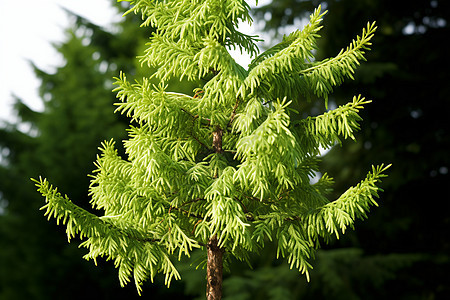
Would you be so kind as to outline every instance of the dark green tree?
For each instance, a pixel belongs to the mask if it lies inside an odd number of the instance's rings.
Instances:
[[[330,173],[338,178],[336,182],[340,192],[350,182],[360,177],[369,161],[391,161],[395,166],[387,182],[386,192],[380,201],[382,205],[360,229],[334,244],[343,249],[320,252],[311,285],[299,287],[304,296],[340,299],[374,299],[393,297],[400,299],[441,299],[448,295],[450,283],[446,271],[450,265],[449,252],[450,245],[446,234],[449,230],[450,219],[445,209],[449,195],[447,186],[449,181],[449,127],[446,115],[449,110],[450,90],[446,81],[449,64],[449,44],[444,42],[449,35],[450,9],[448,1],[398,1],[348,0],[334,1],[321,1],[330,13],[324,24],[324,37],[320,42],[318,57],[326,57],[336,54],[348,38],[354,34],[355,24],[363,24],[367,19],[376,20],[380,30],[374,39],[373,51],[368,55],[368,62],[360,67],[355,75],[355,81],[345,83],[330,100],[340,106],[354,90],[368,91],[376,100],[363,115],[365,125],[359,134],[361,142],[351,142],[343,147],[335,147],[324,157],[323,166],[331,169]],[[256,15],[273,33],[307,15],[319,1],[277,0],[258,10]],[[256,282],[247,273],[246,281],[252,283]],[[337,273],[329,272],[336,265],[340,266]]]
[[[134,298],[136,294],[134,289],[122,289],[117,286],[117,279],[111,265],[104,268],[95,268],[87,262],[78,260],[83,251],[64,242],[64,233],[55,234],[55,227],[44,220],[38,210],[42,205],[41,199],[34,194],[34,186],[28,180],[38,172],[44,172],[60,185],[65,187],[79,199],[81,207],[89,205],[87,194],[89,180],[86,175],[94,168],[92,162],[96,155],[96,149],[102,140],[113,138],[122,139],[125,125],[118,115],[114,115],[114,96],[111,92],[112,80],[118,69],[125,70],[130,74],[136,74],[137,50],[145,41],[148,30],[144,30],[135,25],[139,20],[132,17],[115,25],[115,30],[109,31],[68,12],[73,24],[67,30],[64,42],[54,45],[64,59],[64,64],[50,74],[35,67],[36,76],[42,81],[40,92],[44,106],[44,112],[34,112],[20,100],[16,99],[15,110],[19,121],[12,123],[4,123],[0,131],[0,146],[2,157],[0,168],[0,199],[3,210],[0,216],[0,299],[76,299],[90,297],[101,299],[111,299],[117,297]],[[176,289],[170,291],[175,295],[179,293]],[[156,295],[160,292],[155,289],[152,293]]]

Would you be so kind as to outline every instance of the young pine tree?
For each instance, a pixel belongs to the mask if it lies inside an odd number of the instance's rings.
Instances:
[[[121,286],[133,279],[139,291],[143,281],[160,273],[164,273],[168,287],[173,278],[181,278],[172,261],[199,247],[206,252],[207,299],[221,299],[222,268],[224,261],[233,258],[246,261],[252,253],[257,253],[268,242],[276,243],[277,253],[306,276],[320,239],[328,240],[345,232],[359,217],[364,219],[380,188],[376,186],[387,167],[382,165],[373,168],[366,178],[332,202],[325,197],[331,191],[332,179],[325,174],[312,185],[311,180],[318,170],[320,148],[330,148],[344,139],[354,139],[353,132],[359,128],[359,110],[369,102],[359,95],[347,104],[319,115],[305,118],[291,107],[292,99],[309,100],[314,97],[326,101],[333,88],[352,75],[367,50],[376,27],[371,23],[347,48],[331,59],[316,62],[313,57],[323,14],[319,7],[311,16],[307,26],[284,37],[283,41],[258,56],[255,37],[240,33],[236,28],[239,21],[251,22],[248,5],[242,0],[164,1],[136,0],[129,12],[142,13],[143,25],[157,28],[140,62],[158,68],[153,76],[161,83],[153,86],[148,77],[131,84],[122,72],[117,80],[118,111],[132,118],[128,140],[124,141],[125,157],[119,156],[112,140],[102,144],[90,187],[93,208],[104,211],[101,217],[80,208],[63,196],[45,179],[36,180],[38,189],[46,199],[45,214],[66,225],[69,240],[77,235],[84,240],[81,245],[88,249],[85,259],[104,257],[113,261],[118,270]],[[190,95],[167,90],[166,82],[173,78],[182,78],[204,82]],[[249,52],[255,58],[247,69],[237,64],[227,51],[230,47]]]

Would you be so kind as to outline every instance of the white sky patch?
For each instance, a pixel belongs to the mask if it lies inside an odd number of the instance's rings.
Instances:
[[[43,108],[39,93],[40,82],[36,77],[30,64],[31,61],[39,68],[50,73],[63,63],[61,55],[53,48],[52,43],[64,42],[64,33],[69,25],[68,17],[62,7],[88,19],[95,24],[108,28],[121,17],[111,5],[111,0],[21,0],[19,9],[17,1],[0,1],[0,121],[14,121],[12,107],[14,95],[21,99],[33,110],[41,111]],[[251,60],[249,55],[236,50],[230,52],[237,62],[246,68]],[[246,23],[240,24],[239,30],[244,33],[252,35],[258,35],[256,21],[251,26]],[[258,7],[267,4],[269,0],[259,0]],[[249,1],[250,7],[255,7],[256,1]],[[267,40],[269,37],[261,37]]]
[[[107,27],[117,18],[117,14],[111,6],[111,1],[107,0],[21,0],[20,4],[16,1],[0,1],[0,120],[13,120],[12,113],[13,95],[17,96],[34,110],[42,110],[42,104],[38,92],[40,82],[36,77],[29,62],[33,62],[38,67],[49,73],[62,63],[62,58],[51,44],[63,41],[65,31],[69,25],[69,21],[67,15],[61,7],[68,9],[92,21],[98,25]]]

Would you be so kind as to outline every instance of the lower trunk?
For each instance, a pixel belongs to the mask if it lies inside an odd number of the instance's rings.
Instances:
[[[206,296],[207,300],[220,300],[222,296],[222,280],[223,258],[223,249],[218,246],[218,241],[216,235],[212,236],[207,245],[207,287]]]

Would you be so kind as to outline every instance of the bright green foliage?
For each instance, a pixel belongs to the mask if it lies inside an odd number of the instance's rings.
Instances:
[[[356,40],[336,57],[316,62],[313,56],[322,16],[320,7],[311,15],[310,24],[284,38],[282,42],[255,58],[247,70],[236,63],[227,50],[231,46],[257,55],[256,38],[237,32],[238,21],[250,21],[248,5],[242,1],[159,1],[141,0],[132,2],[135,6],[130,10],[143,15],[144,25],[151,25],[157,28],[141,61],[152,67],[160,67],[153,76],[162,82],[157,86],[150,84],[147,78],[131,84],[123,73],[117,80],[117,110],[132,117],[134,125],[130,126],[128,140],[124,141],[126,159],[119,156],[113,141],[103,143],[91,184],[92,206],[105,214],[100,218],[78,207],[43,179],[36,181],[39,191],[46,197],[45,214],[66,224],[69,239],[77,235],[85,239],[81,245],[89,250],[86,259],[102,257],[113,260],[118,270],[122,286],[133,277],[138,288],[146,278],[152,279],[159,272],[165,274],[167,283],[180,277],[171,260],[173,255],[179,258],[197,248],[204,248],[211,236],[216,235],[229,257],[246,261],[251,253],[257,253],[268,241],[276,243],[278,255],[287,259],[291,266],[306,274],[321,238],[328,240],[345,232],[359,218],[365,218],[380,189],[377,185],[387,166],[374,167],[364,180],[332,202],[325,197],[332,189],[332,179],[325,174],[313,185],[311,181],[318,169],[321,147],[330,148],[343,139],[354,139],[353,132],[359,129],[359,110],[369,102],[359,95],[348,104],[320,115],[298,120],[299,113],[289,107],[295,94],[314,95],[324,98],[347,77],[351,77],[369,45],[376,26],[370,24]],[[191,80],[203,80],[204,84],[189,95],[168,91],[165,82],[173,77],[185,77]]]

